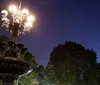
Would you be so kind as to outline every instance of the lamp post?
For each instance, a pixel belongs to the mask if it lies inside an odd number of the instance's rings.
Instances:
[[[9,8],[9,14],[8,16],[8,12],[7,10],[3,10],[1,11],[2,21],[2,27],[3,27],[7,30],[12,34],[12,40],[5,42],[0,42],[0,78],[3,82],[3,85],[13,85],[15,79],[16,81],[18,78],[31,72],[32,70],[31,66],[24,60],[25,53],[27,52],[27,48],[25,48],[25,46],[21,43],[19,43],[15,40],[17,40],[17,36],[26,33],[24,32],[29,32],[32,27],[32,23],[35,21],[35,17],[31,15],[29,15],[29,11],[27,9],[23,9],[22,11],[21,7],[17,7],[13,5],[12,4]],[[8,18],[9,17],[11,18]]]
[[[2,16],[2,27],[4,27],[9,31],[12,33],[12,40],[15,41],[16,41],[17,34],[18,35],[26,33],[24,32],[29,32],[31,27],[32,27],[32,23],[35,21],[35,17],[31,15],[29,15],[29,11],[26,9],[21,10],[21,8],[18,9],[16,6],[13,5],[9,7],[9,10],[11,17],[9,20],[7,16],[8,16],[8,12],[6,10],[2,10],[1,14]]]

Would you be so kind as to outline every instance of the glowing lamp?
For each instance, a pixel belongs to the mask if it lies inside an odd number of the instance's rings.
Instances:
[[[13,5],[12,4],[9,8],[9,11],[12,13],[16,13],[17,11],[17,7]]]
[[[27,9],[23,9],[22,12],[23,15],[26,16],[30,13],[29,12]]]
[[[6,17],[8,14],[9,13],[5,10],[1,10],[3,11],[1,13],[2,17]]]
[[[15,19],[14,23],[15,21],[15,23],[19,23],[19,19]]]
[[[29,11],[26,9],[21,9],[21,2],[18,8],[16,5],[12,5],[8,8],[10,13],[10,16],[9,14],[10,17],[7,17],[8,13],[6,10],[2,10],[1,15],[2,13],[2,27],[8,28],[7,29],[8,31],[12,33],[14,34],[12,35],[13,37],[12,38],[15,42],[16,40],[17,35],[20,35],[25,33],[26,32],[30,32],[31,29],[33,25],[34,20],[35,22],[35,17],[29,14]]]
[[[28,22],[32,22],[35,21],[35,17],[33,16],[28,16],[27,19]]]
[[[5,18],[2,18],[2,21],[7,21],[9,19]]]
[[[32,23],[31,22],[27,22],[26,24],[25,22],[25,27],[30,28],[32,27]]]

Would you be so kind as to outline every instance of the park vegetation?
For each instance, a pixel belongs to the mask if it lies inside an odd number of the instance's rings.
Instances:
[[[60,44],[53,48],[53,49],[50,54],[50,57],[48,63],[45,67],[42,65],[38,65],[38,63],[36,61],[36,57],[34,56],[29,52],[27,52],[25,56],[25,60],[32,66],[33,70],[31,73],[20,78],[18,82],[15,82],[15,85],[35,85],[35,81],[33,80],[37,79],[39,83],[39,85],[100,85],[100,63],[96,62],[97,56],[94,50],[85,48],[85,47],[78,43],[70,41],[71,42],[67,41],[63,44]],[[7,37],[3,36],[1,36],[0,39],[0,41],[10,40]]]

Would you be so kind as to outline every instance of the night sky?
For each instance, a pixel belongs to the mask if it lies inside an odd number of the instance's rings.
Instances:
[[[50,53],[54,47],[58,45],[58,44],[62,44],[66,41],[74,41],[81,44],[87,48],[93,49],[96,51],[97,55],[97,61],[100,62],[100,0],[22,0],[22,6],[27,8],[32,11],[31,12],[36,18],[36,20],[32,29],[30,33],[26,33],[26,35],[23,35],[18,37],[18,41],[23,42],[25,45],[34,56],[36,56],[37,61],[39,64],[46,65],[49,59]],[[0,0],[0,11],[1,9],[5,9],[11,4],[9,3],[17,1],[16,3],[18,4],[20,0]],[[3,35],[10,36],[10,33],[6,32],[5,30],[1,28],[0,30],[0,34]]]

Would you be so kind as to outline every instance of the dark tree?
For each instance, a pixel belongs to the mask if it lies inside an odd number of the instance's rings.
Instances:
[[[5,41],[9,40],[11,39],[5,36],[1,35],[0,36],[0,41],[2,41],[7,42]]]
[[[84,78],[84,82],[87,83],[84,85],[100,85],[100,63],[95,63],[97,64],[91,65],[93,66],[89,68],[83,77]]]
[[[85,81],[84,80],[84,76],[87,72],[90,67],[91,69],[93,65],[96,64],[96,53],[92,50],[87,49],[85,48],[81,45],[74,42],[66,42],[63,44],[61,44],[54,48],[50,55],[50,58],[48,64],[46,68],[47,74],[48,72],[48,79],[49,77],[51,81],[52,81],[50,85],[52,84],[61,85],[81,85],[81,82]]]

